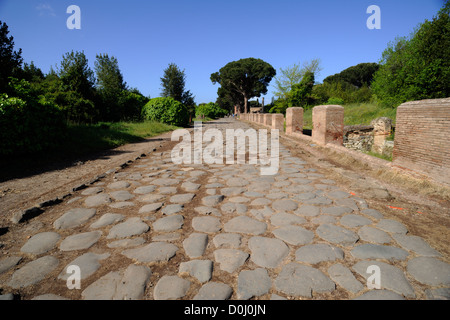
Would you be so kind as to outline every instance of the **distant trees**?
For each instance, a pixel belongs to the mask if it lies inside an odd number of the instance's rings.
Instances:
[[[226,65],[217,72],[212,74],[210,78],[214,85],[217,83],[221,85],[218,91],[218,96],[231,102],[235,105],[241,105],[243,98],[244,113],[248,113],[248,100],[254,97],[259,97],[263,94],[267,94],[267,88],[272,79],[276,75],[276,71],[270,64],[260,59],[249,58],[231,62]]]
[[[411,36],[400,38],[389,44],[388,48],[383,52],[380,70],[375,74],[372,86],[376,97],[383,106],[395,107],[406,101],[433,98],[441,98],[450,96],[450,1],[447,0],[443,7],[431,21],[426,20]]]
[[[343,82],[347,83],[354,86],[358,88],[365,86],[369,87],[373,80],[375,72],[379,69],[379,65],[376,63],[362,63],[350,67],[337,74],[328,77],[324,79],[324,83]]]
[[[161,80],[162,89],[161,96],[164,97],[170,97],[182,103],[187,106],[192,106],[195,104],[193,95],[189,90],[185,91],[185,81],[186,79],[185,70],[181,70],[175,63],[170,63],[168,67],[164,70],[164,74]]]
[[[17,50],[19,51],[14,50],[14,40],[13,36],[8,36],[9,32],[7,24],[0,20],[0,92],[8,92],[9,88],[7,83],[9,82],[8,77],[17,77],[20,72],[23,60],[22,55],[22,49]]]

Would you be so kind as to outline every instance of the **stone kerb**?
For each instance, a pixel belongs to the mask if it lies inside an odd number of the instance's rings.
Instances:
[[[282,114],[272,114],[272,129],[277,129],[281,131],[282,133],[284,130],[284,115]]]
[[[392,128],[392,119],[385,117],[381,117],[373,120],[371,124],[373,127],[373,138],[372,151],[381,154],[383,154],[385,144],[387,137],[391,134]]]
[[[299,107],[291,107],[286,110],[286,134],[291,134],[295,132],[302,134],[303,128],[303,108]]]
[[[344,116],[344,107],[337,105],[324,105],[320,106],[313,107],[313,124],[312,139],[317,143],[322,145],[326,145],[328,143],[339,145],[343,145]]]

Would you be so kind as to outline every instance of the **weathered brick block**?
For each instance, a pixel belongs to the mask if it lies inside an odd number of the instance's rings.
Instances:
[[[284,115],[282,114],[272,114],[272,129],[277,129],[283,132],[284,130]]]
[[[291,107],[293,108],[288,108],[286,111],[286,134],[291,134],[294,132],[302,133],[303,131],[303,108],[299,107]]]
[[[320,106],[313,107],[313,124],[312,139],[316,142],[322,145],[329,143],[340,145],[343,145],[344,116],[344,109],[342,106],[334,105],[324,105]]]
[[[266,126],[271,126],[272,124],[272,119],[271,114],[264,114],[264,119],[263,124]]]

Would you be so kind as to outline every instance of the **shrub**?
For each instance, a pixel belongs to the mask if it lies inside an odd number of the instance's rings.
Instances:
[[[214,119],[219,118],[226,116],[226,115],[230,112],[224,109],[223,109],[216,104],[212,102],[211,102],[207,104],[200,104],[200,105],[196,107],[196,117],[203,116]]]
[[[0,98],[0,155],[19,155],[47,150],[55,147],[59,145],[64,137],[66,132],[66,127],[63,115],[57,105],[47,100],[43,97],[36,99],[31,98],[27,101],[23,99],[14,97],[9,98],[7,95],[3,94]]]
[[[340,98],[332,97],[330,97],[327,102],[328,105],[342,105],[344,104],[344,100]]]
[[[143,119],[157,121],[176,126],[184,126],[188,124],[189,118],[189,112],[186,106],[170,97],[163,98],[153,98],[143,107],[142,111],[142,115]]]

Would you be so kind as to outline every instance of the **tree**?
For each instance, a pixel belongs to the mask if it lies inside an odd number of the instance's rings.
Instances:
[[[23,61],[22,54],[22,48],[17,51],[14,50],[14,40],[13,36],[8,36],[9,32],[7,24],[1,21],[0,22],[0,92],[8,92],[9,88],[8,83],[9,82],[8,77],[16,77],[19,72]]]
[[[234,105],[239,105],[240,103],[239,98],[243,97],[244,105],[244,113],[248,113],[248,100],[254,97],[259,97],[263,94],[267,94],[267,88],[271,80],[276,74],[276,70],[269,64],[260,59],[251,58],[247,58],[231,62],[226,65],[217,72],[212,74],[210,78],[213,84],[219,83],[223,91],[222,96],[228,95],[229,98],[233,100]]]
[[[450,96],[450,52],[450,1],[446,1],[445,5],[431,21],[427,20],[408,37],[397,38],[395,42],[389,44],[387,49],[383,52],[380,69],[376,72],[372,86],[374,93],[383,106],[395,107],[406,101],[425,99],[443,98]]]
[[[310,104],[311,100],[311,96],[312,90],[314,86],[315,81],[315,77],[313,72],[307,71],[304,75],[302,79],[299,84],[294,84],[291,90],[288,95],[287,99],[288,103],[288,107],[292,107],[299,106],[304,107]]]
[[[289,66],[284,69],[280,67],[280,75],[275,78],[275,86],[276,91],[274,93],[275,96],[282,99],[286,99],[288,94],[291,90],[294,84],[299,84],[306,72],[312,72],[316,77],[322,69],[320,66],[320,59],[314,59],[310,61],[302,63],[304,64],[301,67],[300,63]]]
[[[182,103],[188,107],[193,107],[195,104],[194,97],[190,91],[185,91],[185,81],[186,79],[185,70],[181,70],[175,63],[170,63],[168,67],[164,71],[164,75],[161,79],[162,89],[161,97],[170,97]]]
[[[358,88],[360,88],[364,86],[368,86],[372,83],[375,72],[379,69],[379,65],[376,63],[362,63],[350,67],[337,74],[328,77],[324,79],[324,83],[325,82],[329,83],[342,81],[348,83]]]
[[[127,87],[122,74],[119,68],[118,61],[115,57],[109,57],[108,54],[96,54],[95,69],[97,80],[96,86],[100,97],[103,120],[110,120],[117,121],[121,119],[123,115],[123,111],[120,104],[120,99],[122,96],[122,91],[126,90]]]
[[[59,71],[59,76],[62,82],[64,91],[73,91],[78,93],[85,99],[93,99],[95,79],[93,71],[89,68],[87,59],[84,52],[75,52],[73,51],[66,53],[63,57]]]

